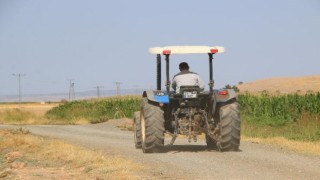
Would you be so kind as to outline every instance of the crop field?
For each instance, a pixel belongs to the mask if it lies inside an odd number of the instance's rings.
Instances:
[[[285,121],[281,123],[298,121],[303,119],[303,115],[307,114],[311,116],[317,117],[320,113],[320,93],[313,93],[302,95],[296,94],[278,95],[278,96],[267,94],[269,93],[264,93],[260,95],[240,94],[238,97],[240,103],[243,110],[242,113],[247,114],[254,117],[261,117],[281,119]]]
[[[266,93],[259,95],[241,94],[238,96],[238,100],[241,106],[242,126],[243,124],[242,133],[252,137],[283,137],[294,140],[313,141],[320,141],[320,93],[301,94],[273,95]]]
[[[320,93],[299,94],[273,95],[267,93],[263,93],[259,95],[254,95],[246,93],[240,93],[238,96],[238,101],[240,105],[241,123],[241,133],[247,137],[260,138],[284,137],[290,140],[296,140],[309,142],[320,141]],[[62,104],[50,104],[46,105],[36,104],[23,104],[21,108],[16,105],[0,104],[0,122],[12,124],[77,124],[98,123],[108,121],[109,119],[132,118],[133,112],[140,110],[140,96],[119,96],[100,99],[74,101]]]
[[[238,100],[241,108],[242,134],[251,137],[260,137],[264,138],[271,137],[284,137],[291,140],[311,141],[320,141],[320,93],[306,94],[289,94],[276,96],[265,93],[260,95],[242,94],[238,94]],[[127,118],[132,118],[133,112],[140,110],[140,96],[125,96],[123,97],[116,97],[97,100],[92,100],[76,101],[64,104],[54,108],[46,113],[46,118],[52,121],[58,121],[65,124],[74,124],[81,123],[83,120],[89,123],[97,123],[107,121],[108,119]]]

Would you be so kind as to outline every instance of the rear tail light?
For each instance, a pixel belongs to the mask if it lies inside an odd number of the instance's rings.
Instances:
[[[213,53],[217,53],[218,51],[218,49],[210,49],[210,52]]]
[[[219,90],[219,95],[228,95],[228,91],[226,90],[221,90],[220,92]]]
[[[171,54],[171,50],[163,50],[163,55],[167,55]]]

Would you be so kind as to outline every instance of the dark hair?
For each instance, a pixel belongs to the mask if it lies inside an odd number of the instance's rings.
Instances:
[[[189,66],[188,63],[184,62],[181,62],[179,65],[179,69],[182,70],[189,70]]]

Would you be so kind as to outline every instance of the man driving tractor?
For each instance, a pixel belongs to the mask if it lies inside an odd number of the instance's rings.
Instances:
[[[181,62],[179,65],[180,72],[176,74],[173,78],[172,83],[172,87],[178,94],[180,91],[180,86],[199,86],[199,88],[203,91],[205,86],[204,83],[204,82],[198,74],[193,72],[189,71],[189,67],[188,63],[184,62]]]

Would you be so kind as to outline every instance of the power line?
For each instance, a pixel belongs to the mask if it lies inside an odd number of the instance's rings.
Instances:
[[[12,74],[13,76],[17,76],[18,77],[19,87],[19,104],[20,104],[22,99],[21,86],[21,77],[26,76],[26,74],[22,74],[18,73],[20,74]]]

